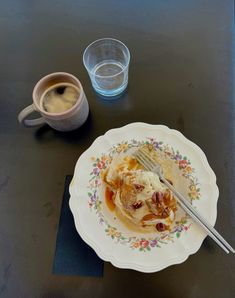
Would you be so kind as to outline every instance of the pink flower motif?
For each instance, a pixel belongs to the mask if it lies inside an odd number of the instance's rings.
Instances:
[[[97,167],[100,169],[102,169],[105,165],[106,164],[102,161],[100,161],[99,163],[98,161]]]
[[[140,243],[141,247],[145,248],[149,245],[149,241],[145,240],[141,240]]]
[[[185,159],[181,160],[180,159],[179,165],[180,169],[182,169],[186,168],[188,164],[187,160],[183,160]]]
[[[187,225],[186,227],[185,225],[184,230],[187,231],[188,229]]]

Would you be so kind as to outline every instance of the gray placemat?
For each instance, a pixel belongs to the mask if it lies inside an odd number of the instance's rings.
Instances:
[[[101,277],[103,274],[103,262],[96,254],[93,249],[84,242],[81,238],[77,232],[75,227],[74,222],[73,216],[69,207],[69,185],[73,176],[66,176],[64,192],[61,210],[60,220],[57,235],[56,247],[53,268],[53,274],[68,275],[75,275],[92,276]]]

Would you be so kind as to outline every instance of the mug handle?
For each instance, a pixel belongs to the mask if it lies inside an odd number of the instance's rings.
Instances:
[[[45,119],[42,117],[35,119],[30,120],[25,119],[27,116],[36,111],[36,110],[33,103],[32,105],[30,105],[21,111],[18,116],[18,121],[26,127],[32,127],[40,125],[46,123]]]

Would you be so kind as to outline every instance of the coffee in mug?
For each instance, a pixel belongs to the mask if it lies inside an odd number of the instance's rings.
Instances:
[[[89,112],[89,106],[80,81],[74,76],[70,74],[62,72],[50,74],[42,78],[35,86],[33,92],[33,104],[27,107],[19,113],[18,118],[20,123],[27,127],[32,127],[47,123],[53,128],[60,131],[68,131],[73,130],[81,126],[87,119]],[[36,111],[40,113],[42,117],[35,119],[26,119],[32,112]]]
[[[50,87],[50,88],[45,91],[40,100],[40,107],[45,111],[49,113],[61,113],[66,111],[72,108],[75,104],[79,96],[79,90],[75,85],[68,83],[60,83]]]

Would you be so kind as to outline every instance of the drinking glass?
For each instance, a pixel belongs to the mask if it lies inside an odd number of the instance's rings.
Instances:
[[[110,97],[118,95],[126,89],[128,82],[128,73],[130,58],[130,53],[128,49],[125,44],[118,40],[111,38],[104,38],[95,41],[90,44],[85,50],[83,56],[83,63],[87,70],[91,80],[92,85],[96,92],[104,96]]]

